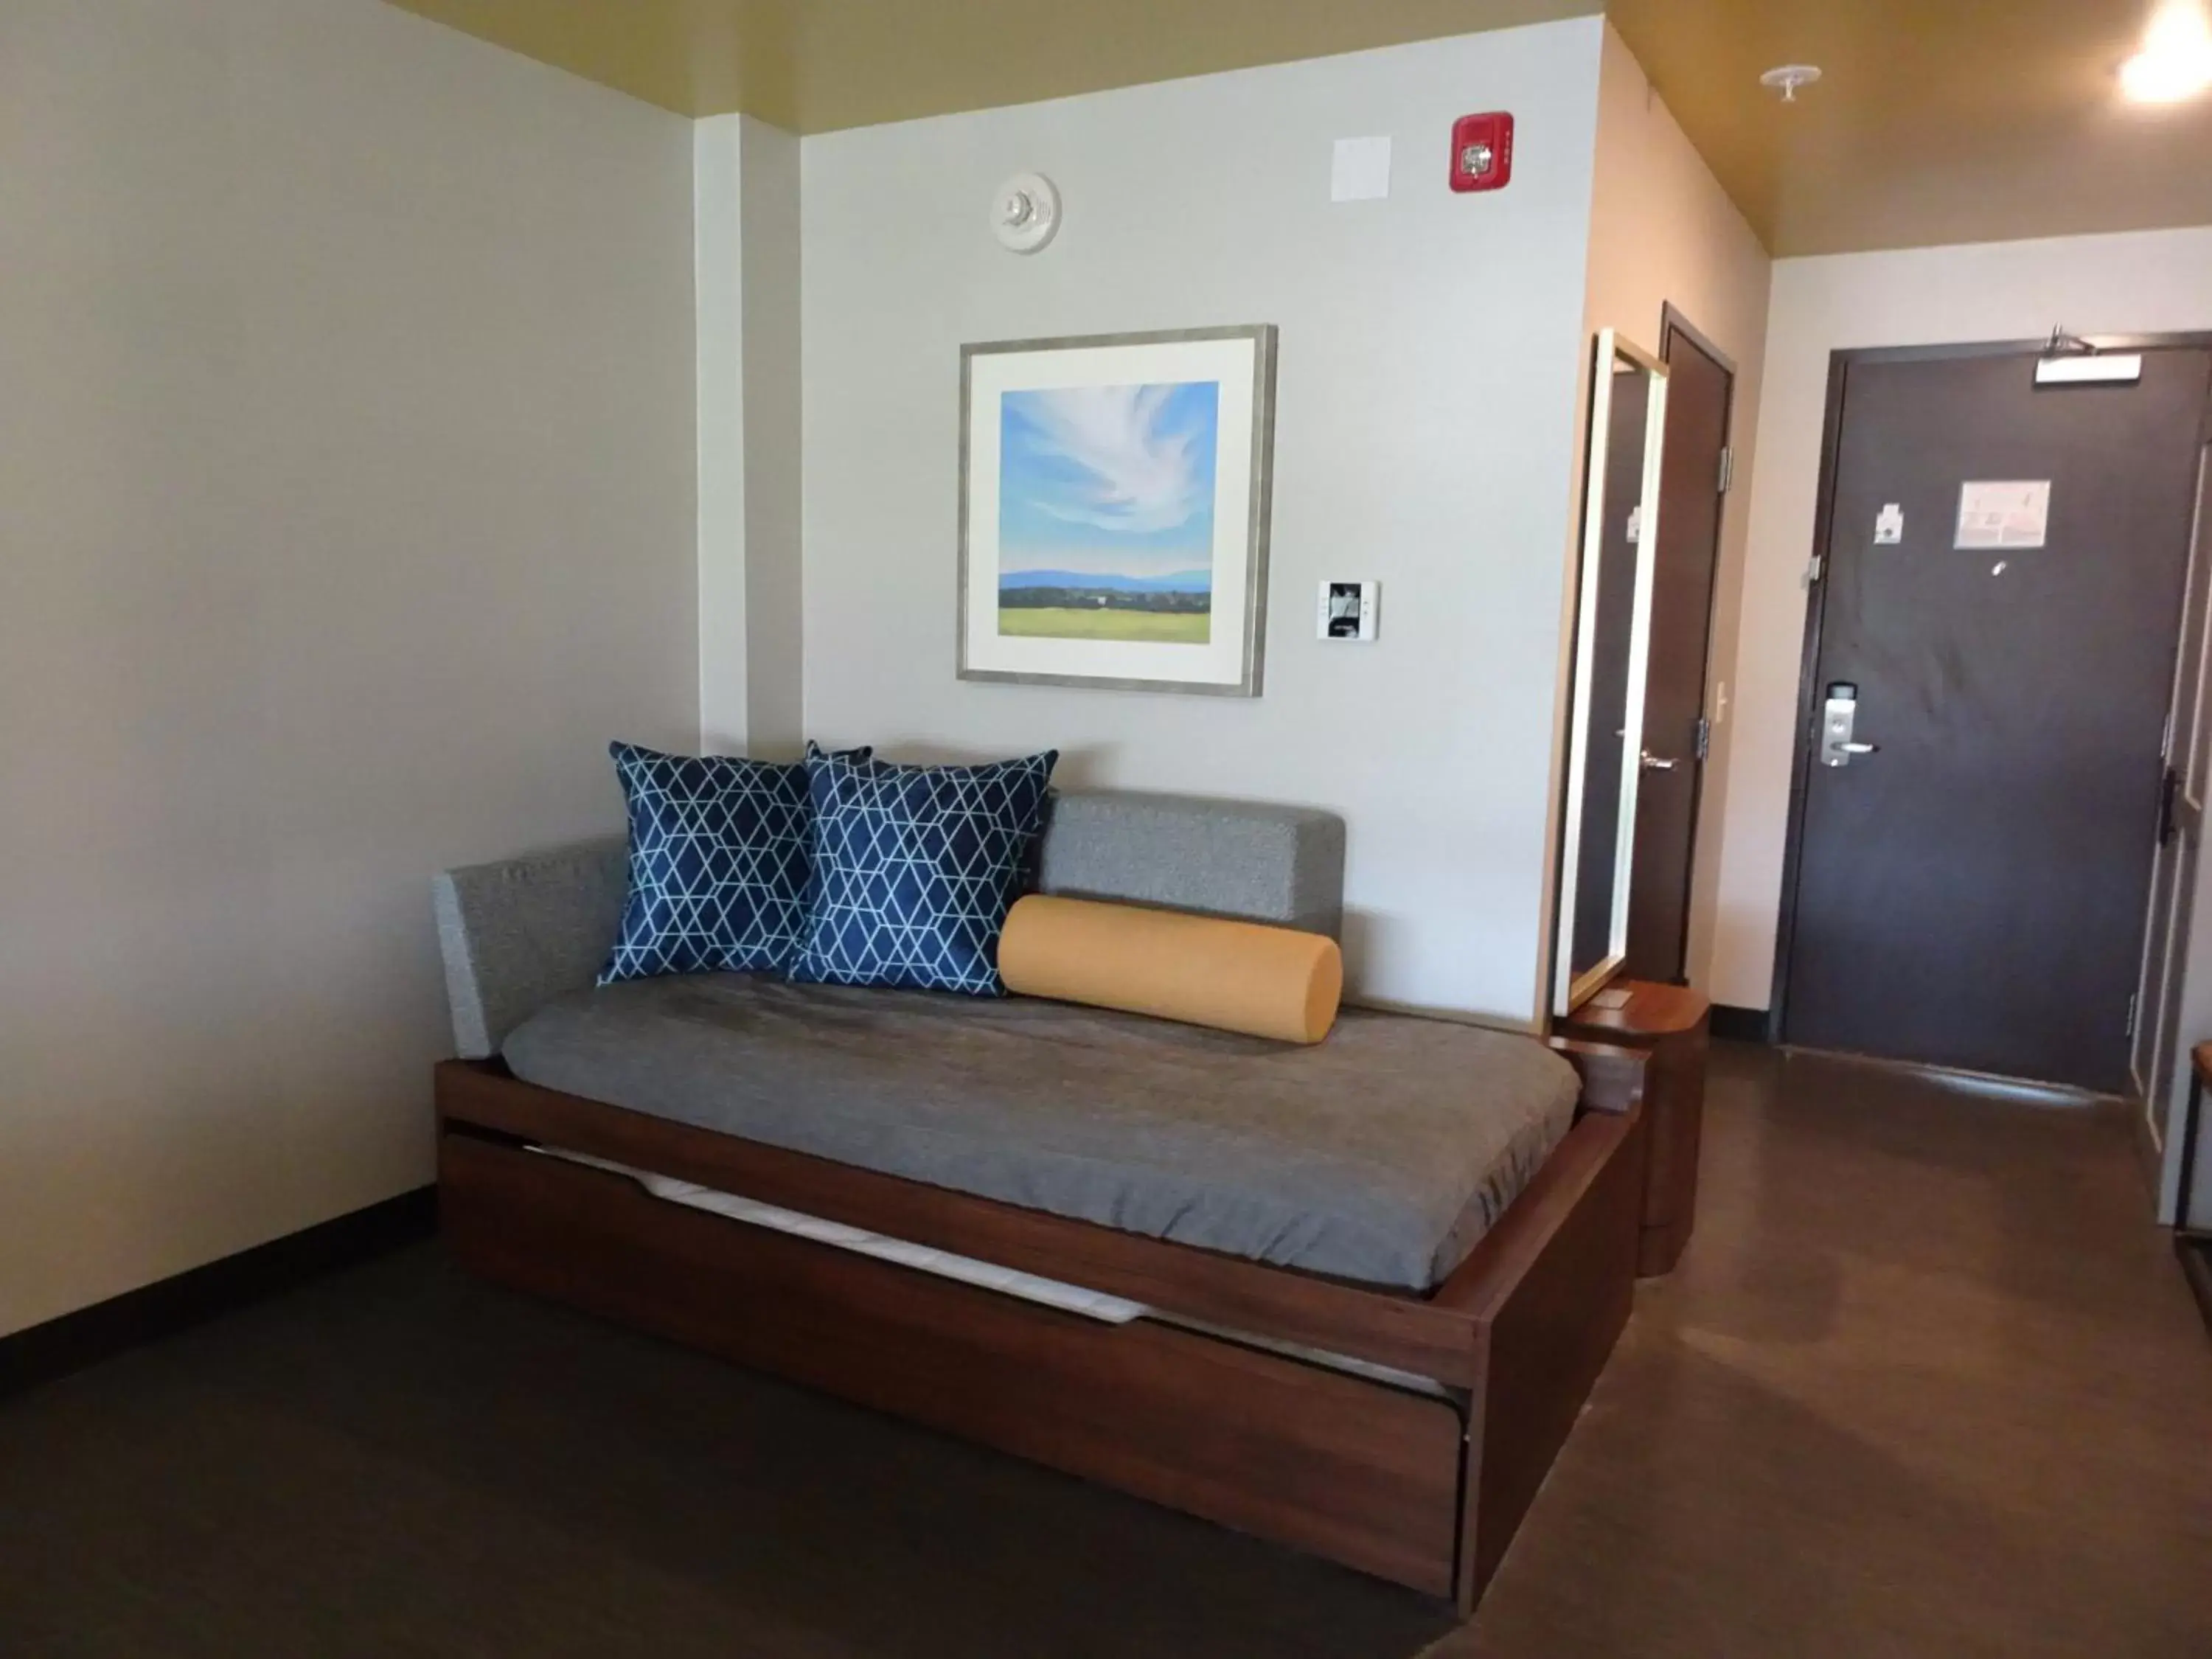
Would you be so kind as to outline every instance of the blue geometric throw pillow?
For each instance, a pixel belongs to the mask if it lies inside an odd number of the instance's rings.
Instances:
[[[629,888],[618,939],[598,981],[602,986],[635,977],[717,971],[775,971],[788,966],[805,930],[811,867],[811,815],[805,767],[720,757],[679,757],[619,742],[610,746],[628,804]]]
[[[790,969],[791,978],[803,981],[940,989],[994,996],[1005,994],[995,960],[1007,912],[1019,891],[1039,833],[1056,750],[1022,759],[976,767],[906,767],[817,754],[806,762],[814,817],[814,890],[803,944]]]

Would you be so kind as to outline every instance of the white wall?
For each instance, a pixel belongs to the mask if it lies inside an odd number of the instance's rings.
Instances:
[[[1704,988],[1711,981],[1730,741],[1729,673],[1735,659],[1747,534],[1772,264],[1758,239],[1692,145],[1626,46],[1608,23],[1604,33],[1585,318],[1587,335],[1610,325],[1650,353],[1661,349],[1663,308],[1669,303],[1735,365],[1729,441],[1735,451],[1737,487],[1724,504],[1715,580],[1716,599],[1706,710],[1713,724],[1711,753],[1704,775],[1692,879],[1686,967],[1691,984]]]
[[[1830,352],[1847,348],[2044,338],[2057,324],[2082,334],[2212,329],[2212,229],[2194,229],[1790,259],[1776,264],[1735,667],[1736,708],[1723,814],[1722,869],[1709,992],[1718,1002],[1757,1009],[1770,1005],[1806,599],[1802,578],[1811,554]]]
[[[430,1176],[429,1063],[448,1046],[427,886],[435,868],[612,828],[621,813],[602,745],[617,732],[678,745],[696,739],[690,127],[684,121],[368,0],[14,0],[0,10],[0,1334],[415,1187]]]
[[[744,356],[746,402],[745,447],[748,729],[747,753],[796,758],[803,747],[800,257],[801,253],[801,150],[799,137],[749,118],[742,118]]]
[[[803,741],[800,587],[799,140],[794,136],[744,115],[698,121],[694,130],[698,367],[700,705],[703,739],[709,750],[795,757]]]
[[[1565,551],[1568,538],[1601,22],[1584,20],[805,139],[803,148],[805,715],[816,738],[877,741],[896,754],[1007,755],[1057,745],[1064,783],[1191,791],[1328,806],[1348,818],[1348,945],[1353,987],[1364,998],[1527,1023],[1537,1011]],[[1256,322],[1281,328],[1266,695],[1257,701],[963,684],[955,678],[958,368],[963,342]],[[1511,108],[1518,118],[1515,180],[1496,195],[1455,196],[1443,184],[1451,120],[1485,108]],[[1052,175],[1067,203],[1060,240],[1033,258],[1004,252],[987,231],[993,187],[1025,167]],[[1313,639],[1316,586],[1324,577],[1382,580],[1382,639],[1368,647]],[[1394,191],[1387,200],[1331,205],[1331,141],[1385,133],[1395,140]]]
[[[744,753],[749,738],[749,650],[745,553],[745,412],[742,176],[744,118],[731,114],[694,123],[694,244],[696,361],[697,606],[700,718],[703,746],[720,752]]]

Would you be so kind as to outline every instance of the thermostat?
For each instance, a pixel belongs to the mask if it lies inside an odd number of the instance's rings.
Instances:
[[[1376,639],[1379,611],[1379,582],[1324,580],[1320,585],[1317,635],[1322,640],[1332,641],[1371,641]]]

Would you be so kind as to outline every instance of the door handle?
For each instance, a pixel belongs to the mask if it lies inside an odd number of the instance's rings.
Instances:
[[[1829,684],[1822,713],[1818,759],[1824,767],[1837,768],[1846,766],[1853,757],[1877,753],[1880,745],[1854,739],[1857,696],[1856,684],[1839,682]]]
[[[1672,771],[1677,769],[1679,763],[1677,759],[1656,757],[1646,750],[1640,754],[1640,765],[1643,769],[1653,771]]]

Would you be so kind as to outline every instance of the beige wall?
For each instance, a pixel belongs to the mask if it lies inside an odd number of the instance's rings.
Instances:
[[[1715,728],[1700,802],[1689,926],[1687,970],[1692,984],[1705,988],[1711,980],[1732,726],[1725,717],[1739,620],[1738,606],[1749,520],[1749,480],[1755,471],[1757,428],[1772,262],[1691,144],[1619,35],[1607,25],[1604,32],[1585,313],[1586,337],[1608,325],[1650,353],[1661,346],[1662,308],[1669,303],[1735,365],[1736,374],[1731,418],[1738,486],[1724,505],[1706,706]]]
[[[1360,997],[1523,1024],[1535,1018],[1555,748],[1553,702],[1570,503],[1601,25],[1592,19],[805,139],[803,148],[805,715],[817,739],[877,742],[892,755],[1008,755],[1059,746],[1064,781],[1320,805],[1346,817],[1349,967]],[[1256,700],[971,684],[955,678],[959,360],[963,342],[1266,322],[1281,328],[1265,696]],[[1496,195],[1458,196],[1445,188],[1443,138],[1455,116],[1509,107],[1519,119],[1515,180]],[[1060,185],[1067,211],[1058,240],[1032,258],[1001,250],[987,227],[991,191],[1011,173],[1036,167]],[[1323,578],[1381,580],[1380,641],[1355,647],[1315,639],[1316,588]],[[1331,204],[1332,141],[1387,134],[1395,141],[1393,191],[1387,200]]]
[[[448,1046],[427,884],[435,868],[612,828],[620,811],[602,746],[614,734],[684,744],[697,737],[690,124],[364,0],[13,0],[0,10],[0,1334],[19,1328],[418,1185],[430,1176],[428,1066]]]
[[[799,139],[745,115],[702,119],[694,126],[698,417],[700,707],[703,743],[713,751],[797,757],[803,742],[800,590]]]
[[[1812,546],[1829,354],[1845,348],[2042,338],[2057,324],[2081,334],[2212,329],[2212,228],[1796,259],[1776,264],[1734,671],[1735,697],[1709,992],[1719,1002],[1758,1009],[1770,1004],[1806,599],[1802,580]]]
[[[798,758],[804,743],[800,290],[801,155],[797,136],[742,116],[743,355],[746,404],[744,434],[748,721],[746,753]]]
[[[704,748],[717,752],[744,753],[750,738],[750,651],[746,575],[745,399],[743,190],[744,117],[727,114],[696,122],[693,130],[697,538],[697,605],[700,721]]]

